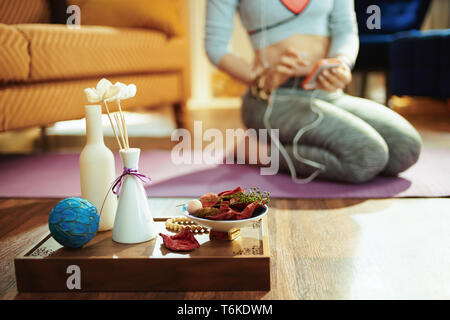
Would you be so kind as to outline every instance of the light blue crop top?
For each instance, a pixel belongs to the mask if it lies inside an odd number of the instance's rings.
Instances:
[[[332,57],[341,54],[345,55],[354,63],[356,59],[359,47],[358,32],[354,7],[354,0],[311,0],[307,7],[296,17],[277,26],[278,22],[284,21],[295,15],[279,0],[208,0],[205,33],[205,45],[207,54],[212,63],[217,65],[224,55],[231,52],[229,45],[232,32],[235,13],[239,11],[240,18],[247,31],[260,29],[266,26],[275,26],[267,30],[250,34],[250,39],[255,50],[274,44],[296,34],[322,35],[331,37],[331,44],[328,57]]]

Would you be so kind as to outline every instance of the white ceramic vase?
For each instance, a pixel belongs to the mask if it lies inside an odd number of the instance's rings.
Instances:
[[[119,197],[119,201],[115,218],[112,239],[116,242],[128,244],[140,243],[154,239],[157,235],[156,229],[149,206],[143,183],[139,178],[131,174],[124,176],[120,189]],[[140,148],[120,149],[120,154],[124,167],[132,169],[138,170],[138,165],[140,154]]]
[[[79,161],[81,192],[81,197],[94,204],[100,216],[99,231],[107,231],[113,228],[117,206],[117,198],[110,190],[111,186],[115,179],[115,162],[113,154],[104,144],[102,128],[102,111],[100,105],[89,105],[85,107],[86,119],[86,130],[87,142],[80,155]]]

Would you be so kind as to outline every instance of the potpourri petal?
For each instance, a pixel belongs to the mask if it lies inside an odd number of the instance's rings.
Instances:
[[[180,232],[175,235],[171,236],[166,235],[161,233],[159,234],[163,239],[164,244],[167,249],[175,251],[191,251],[201,246],[200,245],[189,227],[186,227]]]

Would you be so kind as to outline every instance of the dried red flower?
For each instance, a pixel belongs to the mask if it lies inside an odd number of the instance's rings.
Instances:
[[[161,233],[159,234],[163,239],[164,244],[167,249],[175,251],[191,251],[201,246],[200,245],[189,227],[187,227],[177,234],[172,236],[169,236]]]
[[[237,220],[246,219],[252,217],[253,214],[256,208],[257,208],[261,205],[257,202],[254,202],[247,205],[244,210],[240,212],[231,208],[227,202],[227,204],[223,203],[222,204],[220,208],[220,213],[216,215],[212,216],[208,216],[204,218],[215,220]]]
[[[243,192],[244,191],[240,186],[234,189],[235,190],[230,190],[224,191],[218,194],[219,197],[223,196],[227,196],[235,194],[239,192]]]

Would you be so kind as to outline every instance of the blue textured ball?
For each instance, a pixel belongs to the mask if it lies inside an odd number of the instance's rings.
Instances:
[[[56,241],[65,247],[74,248],[79,248],[86,244],[94,237],[98,230],[99,224],[99,216],[96,208],[93,204],[86,200],[78,197],[71,197],[61,201],[51,210],[48,221],[51,234]]]

